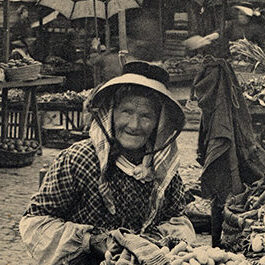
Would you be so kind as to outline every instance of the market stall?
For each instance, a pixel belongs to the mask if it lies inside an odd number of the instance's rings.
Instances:
[[[0,153],[1,161],[0,166],[4,167],[23,166],[31,164],[37,151],[41,154],[42,141],[41,134],[41,129],[36,94],[38,87],[43,86],[62,84],[64,80],[63,77],[43,76],[37,78],[24,80],[22,78],[3,82],[0,85],[1,90],[2,88],[1,111],[1,142]],[[11,113],[10,106],[8,100],[8,91],[15,88],[22,90],[24,95],[20,102],[22,109],[18,115]],[[29,137],[27,122],[31,121],[32,130]],[[29,118],[29,112],[31,109],[31,118]]]

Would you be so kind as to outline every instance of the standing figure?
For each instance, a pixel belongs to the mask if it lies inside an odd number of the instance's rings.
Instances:
[[[22,5],[17,10],[17,19],[14,25],[12,26],[11,31],[11,49],[18,48],[22,49],[26,54],[30,54],[31,45],[32,45],[35,38],[32,38],[33,32],[31,27],[31,23],[29,19],[29,15],[27,7],[26,7]]]

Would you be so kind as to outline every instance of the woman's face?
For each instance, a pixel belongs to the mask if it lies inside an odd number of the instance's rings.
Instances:
[[[158,119],[158,114],[156,114],[153,104],[150,99],[140,96],[127,96],[122,99],[120,103],[114,110],[114,130],[116,138],[123,148],[129,150],[134,151],[139,149],[145,145],[156,126]]]

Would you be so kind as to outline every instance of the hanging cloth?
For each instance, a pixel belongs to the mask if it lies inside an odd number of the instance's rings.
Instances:
[[[200,126],[198,146],[198,162],[203,165],[203,171],[201,176],[202,192],[204,197],[210,198],[217,197],[221,202],[225,202],[226,197],[230,193],[239,193],[243,188],[243,183],[249,184],[258,179],[265,177],[265,151],[257,142],[254,135],[250,115],[239,84],[235,74],[231,66],[223,59],[218,59],[208,56],[204,63],[203,69],[197,76],[194,81],[194,85],[195,93],[198,99],[198,105],[202,110],[201,122]]]

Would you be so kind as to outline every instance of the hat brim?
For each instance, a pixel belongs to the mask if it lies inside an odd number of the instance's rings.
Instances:
[[[244,13],[246,15],[252,17],[253,15],[253,10],[250,8],[242,6],[236,5],[238,6],[233,6],[233,8],[237,9]]]
[[[178,126],[181,131],[183,127],[185,122],[185,117],[184,113],[180,104],[174,97],[164,84],[156,80],[148,78],[144,76],[137,74],[127,73],[120,76],[114,78],[110,80],[96,90],[91,100],[91,106],[96,108],[100,107],[103,102],[107,102],[104,100],[111,98],[117,88],[124,84],[133,84],[143,86],[147,88],[151,89],[157,92],[165,99],[167,100],[167,103],[171,109],[174,108],[176,112],[176,116],[178,121]]]

